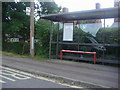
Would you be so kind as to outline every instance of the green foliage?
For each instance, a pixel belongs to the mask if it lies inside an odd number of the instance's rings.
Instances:
[[[96,36],[96,39],[99,41],[104,41],[104,43],[111,44],[120,44],[120,35],[119,37],[120,28],[104,28],[106,29],[102,28],[98,31],[98,32]]]
[[[43,55],[48,56],[49,50],[49,43],[50,37],[49,39],[50,35],[49,37],[50,33],[50,25],[51,23],[48,21],[44,20],[40,20],[36,22],[35,27],[35,38],[39,39],[39,41],[36,45],[35,47],[37,48],[35,52],[36,52],[36,55]],[[40,2],[41,7],[40,5],[41,11],[37,13],[39,13],[39,15],[44,14],[49,14],[56,13],[60,12],[61,7],[58,7],[56,3],[54,2]],[[55,25],[53,24],[54,25],[53,30],[53,39],[56,40],[57,29],[57,25]]]
[[[35,26],[36,27],[35,30],[35,38],[39,39],[39,41],[36,45],[35,47],[38,48],[36,50],[36,54],[38,55],[42,55],[40,54],[48,56],[49,48],[49,43],[50,37],[49,39],[50,35],[50,25],[51,23],[49,21],[45,20],[41,20],[37,22]],[[53,39],[56,39],[56,37],[55,37],[57,33],[57,24],[53,24],[53,34],[54,32],[53,37],[54,35]]]
[[[19,42],[8,42],[4,43],[3,47],[3,51],[12,52],[18,54],[25,55],[23,54],[28,55],[29,55],[29,50],[30,44],[29,43]]]
[[[5,41],[8,37],[16,37],[21,36],[25,39],[29,39],[30,29],[30,17],[25,14],[25,11],[26,7],[30,6],[30,3],[24,2],[14,3],[16,2],[3,2],[2,5],[2,21],[3,21],[2,25],[3,35],[2,33],[3,38],[2,40],[4,41],[3,43],[3,50],[6,51],[13,52],[19,54],[29,54],[29,44],[21,42],[16,43],[10,42],[6,42]],[[41,20],[35,23],[35,38],[39,39],[40,42],[36,43],[35,44],[35,49],[36,55],[48,55],[49,47],[49,38],[50,22],[43,20]],[[35,4],[35,8],[38,10],[39,8],[41,11],[37,13],[42,14],[46,14],[57,13],[59,12],[61,8],[57,6],[58,5],[54,2],[41,2],[40,9],[38,4],[37,9]]]
[[[58,5],[54,2],[40,2],[41,6],[41,14],[49,14],[56,13],[60,12],[61,8],[62,7],[58,7]]]
[[[8,56],[18,57],[23,58],[33,58],[35,60],[48,60],[46,57],[41,55],[42,56],[37,56],[33,57],[26,55],[22,55],[11,52],[7,52],[4,51],[0,52],[0,54],[2,54]]]
[[[35,33],[35,38],[38,38],[40,41],[42,46],[44,47],[48,47],[49,46],[48,42],[49,44],[49,35],[50,29],[49,25],[50,27],[50,22],[45,20],[41,20],[36,24],[35,28],[36,26]]]
[[[28,58],[30,56],[24,55],[22,55],[11,52],[2,51],[1,53],[4,55],[8,56],[12,56],[24,58]]]
[[[97,41],[101,42],[99,43],[112,44],[120,44],[120,35],[119,37],[120,28],[116,27],[117,28],[104,28],[106,29],[102,28],[97,32],[97,33],[96,37]],[[118,59],[116,58],[120,57],[118,54],[120,53],[120,46],[116,47],[112,46],[107,46],[106,49],[106,53],[105,51],[106,55],[105,58],[110,59]]]
[[[48,56],[49,48],[49,33],[50,27],[49,29],[50,24],[51,23],[45,20],[40,20],[37,24],[36,22],[35,28],[36,26],[35,31],[35,38],[39,39],[39,43],[34,47],[38,48],[36,50],[36,54],[39,55],[44,55]]]
[[[73,32],[74,42],[87,43],[90,41],[86,38],[87,36],[94,37],[89,33],[84,32],[81,28],[80,28],[75,27]]]
[[[28,19],[30,19],[29,16],[26,15],[25,12],[26,7],[29,6],[29,3],[25,2],[21,2],[17,3],[13,2],[3,2],[2,5],[2,12],[3,10],[2,14],[2,18],[3,16],[2,21],[2,27],[3,33],[2,31],[3,38],[3,40],[4,42],[6,38],[11,37],[17,37],[19,35],[23,37],[24,38],[29,38],[29,32],[30,34],[29,30],[30,31],[29,27],[30,23],[29,25],[30,20]],[[6,34],[9,36],[4,35]]]

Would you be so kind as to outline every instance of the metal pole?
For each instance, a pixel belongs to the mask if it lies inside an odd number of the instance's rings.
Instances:
[[[103,44],[105,44],[105,34],[103,32]],[[103,49],[103,58],[105,58],[105,53]],[[105,30],[105,18],[104,20],[104,32]]]
[[[0,1],[0,43],[1,41],[0,46],[0,51],[2,51],[2,39],[3,41],[2,34],[2,1]],[[0,56],[2,59],[2,53]],[[0,63],[2,64],[2,60]]]
[[[51,46],[52,40],[52,33],[53,25],[51,21],[50,28],[50,36],[49,49],[49,60],[51,57],[51,48],[52,44]]]
[[[80,36],[79,34],[81,33],[79,33],[78,34],[78,52],[80,50],[79,46],[80,40],[79,42]],[[78,32],[81,32],[80,31],[80,22],[79,20],[78,23],[79,21],[78,26],[79,27]]]
[[[96,64],[96,53],[94,53],[94,64]]]
[[[60,58],[62,61],[62,57],[63,53],[62,55],[62,50],[60,50]]]
[[[58,26],[57,35],[57,39],[56,52],[56,58],[58,58],[58,51],[59,47],[58,49],[59,45],[59,23],[58,21]]]
[[[31,12],[30,13],[30,54],[33,58],[35,53],[34,50],[34,0],[31,0],[30,5]]]

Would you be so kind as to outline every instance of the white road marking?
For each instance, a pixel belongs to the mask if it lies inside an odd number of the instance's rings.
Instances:
[[[0,79],[0,83],[7,83],[5,81],[1,80]]]
[[[5,70],[13,71],[13,72],[22,74],[33,77],[35,76],[33,75],[32,74],[21,71],[10,68],[2,66],[0,66],[0,68],[7,69]]]
[[[2,75],[0,75],[0,77],[7,79],[11,81],[17,81],[13,79]]]
[[[30,77],[32,77],[43,80],[48,81],[55,83],[59,83],[58,84],[70,87],[75,88],[83,88],[83,87],[72,85],[67,84],[58,82],[56,80],[52,80],[44,77],[34,76],[36,75],[25,72],[17,70],[11,68],[5,67],[0,65],[0,68],[4,69],[17,73],[26,75]]]
[[[2,70],[2,72],[0,72],[1,74],[10,76],[14,78],[21,79],[28,79],[32,78],[21,74],[20,74],[6,70]]]

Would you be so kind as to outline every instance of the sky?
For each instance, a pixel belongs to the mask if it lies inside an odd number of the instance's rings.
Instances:
[[[57,3],[55,4],[58,4],[58,6],[67,7],[69,10],[69,12],[79,11],[86,10],[90,10],[95,9],[95,5],[96,3],[100,3],[102,9],[103,8],[107,8],[114,7],[114,0],[53,0]],[[106,26],[111,26],[114,20],[115,19],[107,19],[105,22],[107,23]],[[102,21],[103,23],[103,20]]]
[[[96,3],[100,3],[101,4],[101,8],[107,8],[115,6],[114,5],[114,0],[54,0],[59,6],[66,7],[68,8],[70,12],[75,11],[88,10],[95,9],[95,5]]]

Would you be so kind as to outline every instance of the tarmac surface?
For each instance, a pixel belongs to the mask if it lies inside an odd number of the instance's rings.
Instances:
[[[60,60],[56,59],[52,60],[53,59],[49,60],[40,61],[27,58],[29,59],[27,59],[15,57],[5,56],[3,54],[2,59],[2,65],[18,69],[42,75],[44,76],[47,75],[47,77],[54,78],[54,80],[56,76],[56,79],[60,80],[62,79],[67,81],[64,82],[72,82],[77,85],[78,83],[85,87],[90,86],[91,88],[95,86],[95,88],[97,87],[102,88],[100,87],[107,88],[118,88],[118,69],[117,67],[109,66],[94,64],[83,63],[79,62],[75,62]]]
[[[29,73],[24,72],[22,71],[9,68],[8,67],[0,66],[0,84],[2,84],[2,88],[71,88],[71,87],[66,85],[62,85],[56,82],[51,81],[47,79],[36,76]]]

